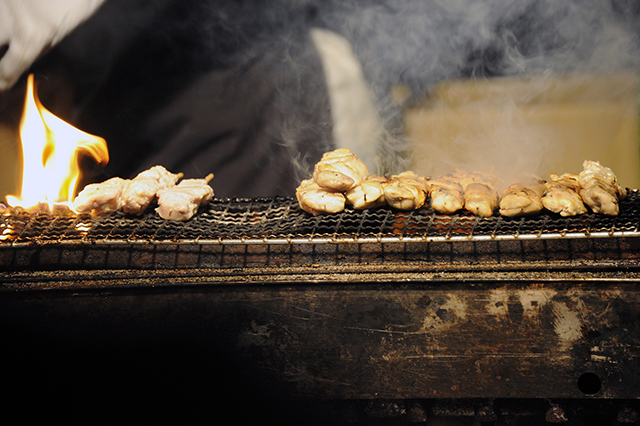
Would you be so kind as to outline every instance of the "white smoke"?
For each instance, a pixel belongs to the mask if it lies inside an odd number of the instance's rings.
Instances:
[[[496,93],[482,99],[464,99],[464,94],[457,93],[457,105],[470,114],[489,114],[486,103],[489,98],[492,120],[498,114],[500,124],[467,133],[450,142],[447,147],[431,146],[424,148],[430,157],[429,173],[444,172],[456,167],[495,169],[502,167],[505,174],[526,170],[536,174],[550,160],[563,142],[548,129],[531,126],[524,120],[531,110],[521,108],[545,94],[559,76],[612,75],[640,71],[640,6],[630,1],[584,0],[440,0],[421,1],[402,0],[366,0],[347,2],[334,1],[329,7],[319,7],[321,24],[347,38],[362,63],[364,74],[376,95],[380,114],[389,131],[380,150],[385,158],[397,158],[396,164],[383,168],[383,172],[406,166],[402,131],[394,131],[390,126],[401,124],[399,107],[389,95],[398,84],[407,87],[415,100],[423,100],[442,81],[461,79],[483,82],[494,77],[516,77],[531,81],[531,90]],[[576,94],[589,99],[591,93]]]
[[[335,2],[321,18],[324,25],[349,39],[363,64],[366,75],[374,87],[402,81],[415,88],[428,87],[443,79],[552,72],[608,70],[624,68],[637,68],[640,62],[638,33],[640,28],[639,6],[634,10],[622,0],[615,3],[603,0],[444,0],[416,1],[412,0],[373,0],[369,1]]]

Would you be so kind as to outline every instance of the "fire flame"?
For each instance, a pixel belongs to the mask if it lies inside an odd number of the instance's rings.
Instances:
[[[80,174],[80,169],[78,164],[79,154],[85,152],[89,154],[99,163],[106,163],[110,160],[105,139],[84,132],[70,125],[50,112],[42,105],[35,92],[33,75],[29,75],[24,110],[20,127],[20,136],[23,159],[21,188],[18,195],[6,195],[8,205],[30,208],[42,203],[66,205],[73,210],[72,201]]]

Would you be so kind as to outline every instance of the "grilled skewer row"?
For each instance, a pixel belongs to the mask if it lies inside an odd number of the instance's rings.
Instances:
[[[314,215],[341,212],[345,207],[347,202],[357,209],[373,208],[387,204],[395,208],[406,210],[419,208],[425,203],[428,190],[426,179],[409,171],[386,178],[378,176],[370,176],[367,167],[348,148],[342,148],[324,154],[319,162],[315,165],[312,179],[303,180],[296,190],[296,197],[301,208],[305,211]]]
[[[564,216],[570,216],[587,213],[587,205],[593,212],[616,216],[619,212],[618,201],[626,196],[626,190],[618,184],[614,172],[594,161],[584,161],[582,172],[578,175],[563,174],[559,176],[552,173],[548,182],[534,176],[525,176],[499,192],[497,178],[490,174],[475,172],[464,172],[459,170],[431,179],[424,178],[408,171],[386,178],[378,176],[369,176],[366,166],[346,148],[325,153],[315,167],[313,178],[302,182],[296,193],[301,208],[311,214],[334,213],[342,211],[349,202],[355,209],[374,208],[387,204],[392,207],[403,210],[419,209],[428,200],[431,207],[438,213],[449,214],[464,209],[480,217],[490,217],[497,211],[504,216],[510,217],[535,214],[545,209]]]
[[[140,173],[131,180],[114,177],[103,182],[87,185],[74,200],[74,206],[77,212],[99,214],[122,210],[129,214],[141,215],[153,202],[157,202],[158,206],[156,210],[161,217],[168,220],[183,221],[190,219],[195,213],[200,205],[208,203],[213,198],[213,190],[208,183],[213,177],[213,173],[202,179],[185,179],[176,185],[182,174],[173,174],[161,166],[155,166]]]

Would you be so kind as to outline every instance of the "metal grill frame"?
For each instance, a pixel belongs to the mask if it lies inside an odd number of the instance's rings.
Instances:
[[[640,236],[640,196],[637,190],[632,190],[627,200],[621,202],[620,216],[612,217],[590,213],[567,218],[548,212],[529,217],[507,218],[497,215],[487,218],[478,217],[466,212],[449,215],[438,214],[428,207],[406,212],[385,208],[358,211],[350,209],[335,215],[312,216],[302,211],[293,198],[257,199],[216,199],[200,211],[192,220],[180,223],[165,221],[151,211],[138,218],[119,212],[94,217],[87,215],[60,217],[44,213],[0,216],[0,247],[9,245],[15,247],[42,244],[72,245],[77,244],[220,244],[224,245],[255,244],[393,243],[522,240],[634,237]]]
[[[589,215],[568,219],[547,213],[527,218],[477,218],[468,214],[436,215],[427,208],[410,213],[384,208],[362,212],[348,210],[338,215],[313,217],[301,211],[292,199],[256,200],[216,200],[187,223],[167,223],[150,211],[140,219],[119,213],[96,217],[58,217],[45,214],[4,215],[1,223],[19,225],[0,245],[0,316],[14,324],[36,325],[35,339],[44,330],[76,342],[97,338],[121,349],[123,334],[157,349],[158,344],[192,338],[194,345],[216,352],[220,343],[257,376],[284,388],[286,396],[340,400],[500,398],[638,399],[640,307],[640,199],[635,191],[623,204],[620,217]],[[603,389],[592,395],[584,393],[576,383],[586,372],[598,375]],[[256,214],[253,208],[273,211],[274,206],[287,213],[280,217]],[[573,335],[571,318],[580,320],[581,333]],[[231,216],[234,223],[211,220],[216,214]],[[302,219],[302,225],[290,226],[287,214]],[[252,223],[251,232],[233,233],[246,223]],[[80,224],[88,224],[86,233],[72,231]],[[201,236],[198,226],[204,224],[209,233]],[[280,235],[268,230],[285,229]]]

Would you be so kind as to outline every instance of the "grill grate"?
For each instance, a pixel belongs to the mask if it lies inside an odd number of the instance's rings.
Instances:
[[[463,240],[468,241],[535,238],[539,239],[626,236],[640,236],[640,196],[637,190],[632,190],[627,199],[621,202],[621,214],[615,218],[590,213],[568,219],[547,211],[532,217],[507,218],[496,215],[489,218],[481,218],[465,212],[452,215],[437,214],[429,207],[407,212],[384,208],[358,211],[350,208],[337,215],[311,216],[300,209],[294,198],[215,199],[209,205],[202,207],[194,218],[186,222],[163,221],[152,209],[139,218],[119,212],[93,217],[88,215],[72,216],[56,216],[49,213],[16,213],[0,216],[0,245],[115,243],[196,243],[200,244],[275,243],[367,242],[420,241],[434,242]]]

